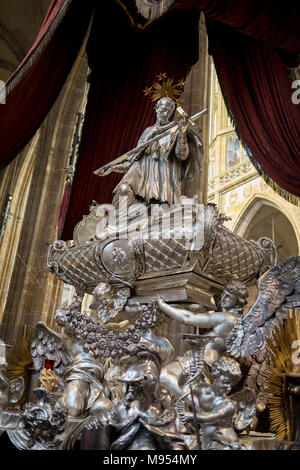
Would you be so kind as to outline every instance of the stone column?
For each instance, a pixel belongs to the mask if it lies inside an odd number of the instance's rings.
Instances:
[[[183,105],[184,110],[191,116],[204,109],[209,109],[209,67],[208,42],[204,16],[201,14],[199,26],[199,60],[192,68],[186,80]],[[183,183],[183,193],[190,197],[197,194],[201,203],[205,203],[207,198],[208,157],[209,117],[208,113],[197,122],[201,130],[200,134],[203,144],[203,150],[204,152],[201,171],[197,172],[192,180]]]
[[[201,13],[199,28],[199,58],[196,64],[192,68],[186,80],[185,85],[184,98],[182,106],[189,116],[193,115],[204,109],[209,109],[209,67],[208,42],[204,17]],[[200,203],[205,203],[207,199],[208,160],[209,144],[209,115],[208,113],[197,122],[201,130],[200,134],[203,144],[203,158],[201,171],[197,171],[193,179],[188,181],[184,181],[182,187],[182,193],[190,197],[198,194]],[[182,355],[186,347],[181,337],[183,333],[194,333],[193,328],[181,325],[176,321],[171,321],[160,330],[160,335],[168,337],[175,350],[175,353]]]
[[[25,206],[19,222],[20,226],[18,237],[14,242],[16,246],[14,256],[11,257],[3,275],[8,277],[7,287],[0,329],[0,338],[9,344],[15,344],[39,321],[45,321],[49,327],[55,326],[53,321],[54,313],[61,303],[63,283],[59,281],[47,271],[46,262],[47,255],[50,244],[57,239],[57,226],[61,202],[65,181],[65,173],[64,169],[68,164],[78,111],[80,110],[85,90],[87,71],[87,63],[85,57],[81,54],[75,64],[68,80],[58,99],[40,128],[33,153],[30,157],[32,163],[31,176],[24,188],[23,192],[15,196],[10,217],[13,217],[25,196]],[[10,234],[8,229],[3,240],[4,245],[10,238]],[[16,187],[22,183],[17,177]],[[12,229],[15,224],[11,224]]]

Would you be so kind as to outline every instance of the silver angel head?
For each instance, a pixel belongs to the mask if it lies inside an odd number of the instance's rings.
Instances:
[[[238,310],[242,314],[243,309],[247,303],[247,299],[249,295],[248,289],[246,288],[245,284],[237,280],[233,280],[226,285],[223,292],[221,299],[221,306],[226,310],[234,308]]]
[[[219,360],[214,362],[212,365],[212,369],[211,374],[214,380],[214,386],[219,393],[223,394],[227,394],[231,391],[232,387],[238,383],[242,376],[240,366],[234,359],[228,357],[222,356]]]

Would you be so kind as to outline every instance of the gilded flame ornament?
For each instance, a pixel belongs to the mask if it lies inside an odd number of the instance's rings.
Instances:
[[[182,102],[181,96],[183,92],[185,83],[183,79],[182,79],[175,84],[173,79],[168,77],[166,73],[160,73],[157,77],[157,81],[151,87],[147,87],[144,91],[145,96],[151,96],[152,101],[156,102],[164,97],[168,97],[172,99],[178,107]]]
[[[294,346],[299,341],[300,335],[300,311],[293,310],[292,312],[288,312],[286,322],[279,327],[281,328],[276,328],[273,340],[267,339],[272,364],[265,373],[267,383],[269,414],[270,412],[270,430],[274,432],[277,440],[286,440],[291,438],[290,433],[290,428],[288,416],[287,395],[288,390],[286,378],[287,374],[300,374],[300,365],[298,361],[295,361],[296,352]]]
[[[55,390],[59,381],[58,377],[57,377],[53,371],[54,370],[44,368],[41,373],[40,379],[40,385],[44,388],[50,392],[56,391]]]

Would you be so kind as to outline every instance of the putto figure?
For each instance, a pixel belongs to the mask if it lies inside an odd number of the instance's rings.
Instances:
[[[163,298],[158,298],[158,305],[161,311],[174,319],[179,321],[185,325],[198,327],[204,329],[210,330],[207,334],[214,337],[210,343],[208,343],[205,349],[205,360],[211,363],[219,359],[225,352],[225,342],[228,335],[242,314],[244,308],[247,303],[248,291],[246,287],[242,282],[233,280],[224,289],[221,300],[221,306],[223,311],[219,312],[205,313],[197,313],[197,304],[194,305],[193,312],[188,310],[170,305],[165,302]]]
[[[104,374],[103,366],[89,353],[85,353],[80,342],[76,340],[73,328],[68,321],[68,315],[70,308],[60,308],[56,313],[55,320],[64,330],[62,337],[62,341],[73,360],[65,370],[64,378],[66,383],[66,388],[57,403],[57,408],[66,410],[70,416],[75,417],[81,416],[89,410],[94,403],[101,395],[103,390],[102,381]],[[76,306],[76,299],[74,303]]]
[[[237,403],[228,395],[233,387],[238,383],[242,376],[240,366],[234,359],[223,357],[218,361],[214,362],[212,366],[211,376],[214,383],[198,383],[193,390],[193,397],[197,410],[196,414],[188,412],[181,418],[183,422],[187,423],[196,421],[201,427],[202,445],[203,450],[244,450],[234,429],[234,417],[237,412]]]

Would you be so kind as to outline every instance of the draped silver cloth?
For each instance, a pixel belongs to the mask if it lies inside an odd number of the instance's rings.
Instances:
[[[165,202],[171,205],[178,203],[181,193],[181,187],[183,179],[192,179],[196,170],[200,170],[202,157],[202,144],[200,138],[192,128],[188,128],[187,135],[188,153],[182,158],[180,150],[180,140],[179,131],[164,137],[145,150],[138,152],[133,157],[134,162],[127,162],[114,168],[114,171],[123,172],[127,172],[113,192],[117,194],[119,187],[123,184],[129,185],[132,189],[135,195],[139,196],[148,203],[154,200],[163,203]],[[145,130],[140,138],[137,146],[140,146],[152,138],[157,126],[151,126]]]

